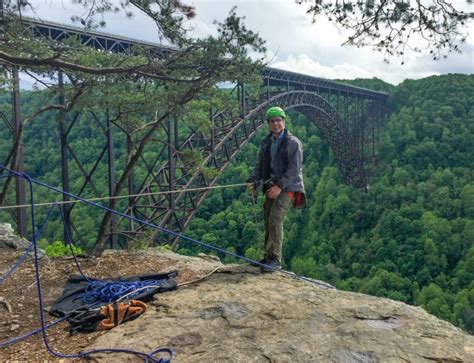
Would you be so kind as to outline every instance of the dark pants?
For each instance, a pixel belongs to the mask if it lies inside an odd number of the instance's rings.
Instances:
[[[290,198],[287,192],[281,192],[279,196],[275,199],[270,199],[266,195],[264,205],[265,238],[265,259],[269,260],[272,259],[277,259],[281,264],[282,258],[282,248],[284,232],[283,229],[283,224],[284,218],[289,209],[291,202]]]

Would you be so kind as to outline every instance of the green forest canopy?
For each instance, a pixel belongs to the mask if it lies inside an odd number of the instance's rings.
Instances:
[[[305,154],[304,173],[309,202],[305,209],[292,211],[285,221],[284,263],[286,268],[303,275],[328,281],[339,288],[386,297],[425,307],[428,311],[469,331],[474,333],[474,101],[470,95],[474,94],[474,76],[460,75],[449,75],[413,81],[408,80],[395,87],[376,80],[357,80],[350,83],[391,93],[391,114],[379,146],[381,160],[377,177],[372,178],[368,193],[343,184],[331,153],[313,125],[301,115],[293,113],[290,128],[304,142]],[[262,226],[259,203],[256,209],[259,220],[253,219],[254,208],[249,197],[236,191],[227,190],[211,194],[187,231],[190,236],[245,255],[251,258],[260,258],[262,251]],[[254,143],[246,148],[222,178],[220,184],[245,180],[252,167],[259,145]]]
[[[367,193],[343,184],[332,154],[316,128],[300,114],[290,112],[289,128],[303,141],[305,150],[304,175],[309,202],[305,210],[292,210],[285,222],[284,266],[295,273],[328,281],[339,288],[386,297],[422,306],[430,312],[470,332],[474,333],[474,105],[474,75],[446,75],[406,81],[395,87],[378,80],[356,80],[349,83],[391,93],[390,116],[378,147],[381,158],[377,176],[372,178]],[[188,230],[186,235],[252,258],[260,258],[262,251],[263,228],[260,211],[261,195],[256,206],[242,189],[226,189],[210,193]],[[36,155],[26,160],[26,171],[48,183],[59,186],[59,163],[57,127],[53,118],[45,116],[26,130],[26,155]],[[253,141],[246,146],[220,179],[219,184],[245,182],[255,160],[263,130]],[[101,146],[86,124],[72,135],[72,143],[80,158],[85,158]],[[98,218],[87,210],[77,209],[78,230],[92,241]],[[62,238],[61,220],[57,218],[47,232],[49,241]],[[41,95],[29,92],[23,101],[25,108],[33,108],[41,104]],[[198,252],[198,247],[181,242],[180,252],[192,254]],[[98,187],[106,190],[105,165],[99,165],[105,178],[97,181]],[[9,144],[2,141],[0,145],[0,157],[5,158]],[[124,152],[117,154],[117,164],[123,164],[125,156]],[[80,173],[74,172],[71,179],[80,185]],[[0,107],[6,107],[9,98],[5,95],[0,101]],[[0,131],[0,139],[8,139],[7,129]],[[8,220],[9,216],[0,211],[0,221]],[[146,152],[155,153],[152,147]]]

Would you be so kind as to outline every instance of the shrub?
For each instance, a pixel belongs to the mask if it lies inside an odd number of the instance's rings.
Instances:
[[[72,256],[72,252],[71,249],[72,249],[75,255],[79,255],[83,253],[82,249],[71,244],[69,245],[64,244],[62,241],[55,241],[54,243],[47,245],[45,249],[46,251],[47,256],[52,258],[57,257]]]

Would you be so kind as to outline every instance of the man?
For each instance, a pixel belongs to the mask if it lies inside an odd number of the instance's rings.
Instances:
[[[265,233],[264,258],[260,263],[266,265],[261,267],[262,271],[269,272],[281,269],[283,234],[283,220],[292,203],[297,208],[304,206],[305,202],[304,188],[302,171],[303,151],[301,142],[285,128],[286,115],[283,109],[279,107],[270,107],[267,111],[266,116],[270,134],[263,139],[255,168],[247,181],[247,185],[250,192],[255,195],[255,190],[262,181],[265,195],[264,208]]]

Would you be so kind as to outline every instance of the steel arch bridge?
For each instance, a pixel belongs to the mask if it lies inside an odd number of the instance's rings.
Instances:
[[[387,94],[311,76],[267,67],[262,74],[263,85],[259,97],[251,99],[244,84],[237,84],[231,92],[238,101],[239,109],[237,115],[225,110],[209,110],[211,129],[207,134],[181,124],[179,119],[171,118],[162,127],[162,134],[167,139],[152,161],[141,157],[141,168],[147,171],[140,178],[132,173],[128,179],[128,194],[133,196],[128,198],[125,213],[141,218],[176,232],[184,232],[209,191],[206,187],[213,186],[220,175],[242,148],[266,122],[264,114],[268,106],[277,105],[300,112],[310,119],[319,130],[333,152],[342,176],[348,184],[366,189],[368,181],[368,167],[376,158],[376,147],[386,115]],[[113,196],[117,163],[114,156],[114,139],[121,138],[127,140],[127,152],[129,156],[133,149],[130,135],[112,125],[107,112],[99,114],[82,115],[78,113],[59,116],[60,151],[62,156],[61,177],[64,190],[80,196],[88,192],[98,197]],[[154,56],[165,56],[174,49],[105,34],[85,31],[75,28],[53,23],[27,20],[31,29],[36,35],[60,41],[72,36],[78,37],[83,43],[104,51],[128,53],[137,44],[147,47]],[[103,147],[92,166],[87,168],[76,154],[68,141],[71,131],[82,117],[88,117],[103,135]],[[115,246],[122,241],[139,236],[142,232],[142,227],[112,218],[110,222],[110,245]],[[0,117],[13,134],[21,118],[18,71],[10,68],[14,81],[12,100],[12,121],[3,113]],[[108,192],[100,191],[95,185],[98,166],[106,162],[108,173]],[[20,234],[26,235],[26,208],[20,208],[10,213],[16,221]],[[69,176],[72,168],[78,169],[83,177],[82,185],[76,190],[71,190]],[[64,208],[68,235],[74,229],[73,204]],[[202,164],[197,167],[185,157],[188,151],[199,151],[202,155]],[[25,204],[25,193],[20,180],[16,181],[16,204]],[[24,156],[20,155],[19,171],[23,171],[22,166]],[[58,78],[61,84],[63,75],[60,71]],[[9,163],[10,154],[5,160],[4,165]],[[202,170],[213,170],[210,174]],[[158,194],[170,191],[174,193]]]

